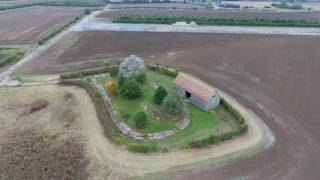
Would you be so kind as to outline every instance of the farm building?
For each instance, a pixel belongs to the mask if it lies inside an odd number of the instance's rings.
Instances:
[[[190,98],[191,102],[195,105],[202,109],[207,111],[218,106],[220,101],[220,96],[215,88],[214,88],[206,83],[195,77],[189,74],[183,73],[179,73],[174,82],[175,85],[179,94],[187,98]]]

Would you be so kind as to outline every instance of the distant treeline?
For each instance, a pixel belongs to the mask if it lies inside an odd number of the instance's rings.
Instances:
[[[124,14],[122,15],[115,16],[112,18],[112,22],[117,23],[136,23],[159,24],[172,24],[177,22],[181,22],[181,21],[189,23],[192,21],[196,22],[199,25],[227,25],[248,26],[263,26],[286,27],[320,27],[320,20],[308,19],[282,19],[276,18],[278,19],[255,18],[219,18],[211,17],[189,16],[160,16],[130,15]]]
[[[302,10],[303,8],[303,6],[299,4],[295,4],[291,5],[287,3],[283,2],[285,3],[272,3],[271,6],[284,9],[289,9],[298,10]]]
[[[81,7],[96,7],[103,6],[106,4],[103,2],[99,2],[95,1],[89,2],[91,1],[86,2],[80,1],[65,1],[61,2],[43,2],[35,3],[21,4],[17,4],[10,6],[0,7],[0,11],[7,10],[15,9],[20,8],[35,6],[64,6]]]

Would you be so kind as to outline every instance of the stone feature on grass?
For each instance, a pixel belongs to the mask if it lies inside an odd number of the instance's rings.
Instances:
[[[144,60],[134,55],[130,55],[129,57],[125,58],[123,62],[119,65],[119,71],[120,75],[124,76],[126,78],[134,78],[136,77],[147,68],[145,68]]]

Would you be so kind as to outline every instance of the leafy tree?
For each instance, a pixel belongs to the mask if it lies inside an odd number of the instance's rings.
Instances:
[[[117,94],[118,87],[116,86],[118,86],[116,82],[114,80],[110,80],[106,82],[105,87],[107,90],[113,94]]]
[[[118,82],[118,87],[121,88],[126,80],[124,77],[125,76],[120,75]]]
[[[113,66],[110,70],[110,76],[112,77],[116,77],[117,76],[119,72],[119,68],[117,66]]]
[[[145,127],[147,122],[147,117],[146,113],[142,111],[139,111],[135,114],[134,119],[134,123],[136,128],[141,129]]]
[[[89,9],[85,9],[84,12],[85,15],[91,14],[91,10]]]
[[[170,94],[164,98],[162,105],[163,110],[169,114],[176,116],[182,114],[183,108],[183,102],[180,97],[177,93],[174,93]]]
[[[132,99],[134,99],[142,97],[143,93],[141,89],[137,83],[136,81],[132,80],[126,80],[122,86],[120,88],[120,95],[125,98]]]
[[[145,72],[143,72],[139,73],[136,77],[137,78],[135,78],[138,83],[143,84],[146,80],[146,76]]]
[[[210,0],[206,0],[205,3],[205,7],[208,9],[212,9],[213,8],[212,3],[214,1]]]
[[[168,94],[167,92],[163,87],[159,86],[156,90],[153,96],[153,102],[160,105],[160,103],[161,105],[164,99],[167,95]]]

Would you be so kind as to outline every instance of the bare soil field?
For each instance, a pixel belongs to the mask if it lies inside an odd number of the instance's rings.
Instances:
[[[157,62],[161,64],[176,66],[187,72],[194,74],[231,95],[262,118],[275,134],[277,141],[276,145],[269,150],[251,157],[226,166],[222,168],[205,168],[199,171],[188,172],[176,178],[181,179],[212,179],[228,179],[232,178],[253,179],[316,179],[320,176],[319,166],[320,158],[317,153],[320,151],[319,119],[318,103],[320,98],[317,94],[320,90],[320,84],[318,79],[320,70],[319,52],[320,46],[320,37],[258,35],[206,34],[171,33],[110,32],[83,32],[70,34],[64,42],[60,41],[38,59],[23,66],[19,71],[25,74],[41,74],[61,72],[96,66],[102,63],[102,59],[109,58],[118,59],[133,53],[143,58],[149,63]]]
[[[259,11],[261,12],[255,11],[235,11],[229,10],[231,11],[219,10],[215,11],[209,10],[201,10],[203,9],[195,10],[181,10],[159,9],[127,9],[125,10],[111,10],[107,12],[102,13],[96,17],[103,21],[109,21],[113,16],[122,14],[143,15],[164,15],[187,16],[196,16],[219,17],[235,17],[240,18],[238,17],[247,18],[273,18],[294,19],[320,19],[320,12],[267,12]]]
[[[26,44],[35,43],[43,36],[55,28],[67,22],[83,13],[83,8],[57,7],[30,7],[24,8],[4,11],[0,12],[0,44]]]

